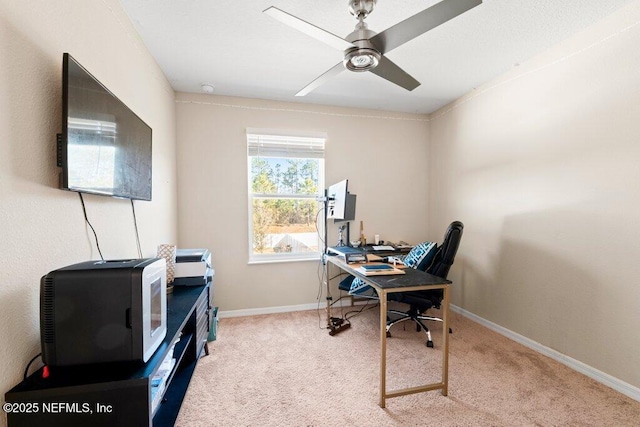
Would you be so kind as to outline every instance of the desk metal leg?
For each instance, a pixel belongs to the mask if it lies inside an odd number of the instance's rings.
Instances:
[[[387,297],[387,292],[381,289],[378,289],[380,300],[381,354],[380,371],[380,399],[379,406],[385,409],[386,399],[416,393],[440,389],[443,396],[447,396],[448,392],[448,364],[449,342],[449,300],[450,296],[449,291],[449,286],[443,286],[443,298],[442,309],[443,313],[442,348],[442,381],[426,385],[395,390],[387,392],[386,387],[386,354],[387,350],[386,343],[387,338],[386,333]]]
[[[448,392],[449,315],[450,293],[449,284],[412,285],[405,287],[399,287],[386,289],[371,279],[370,283],[378,293],[380,304],[380,394],[379,407],[385,408],[387,398],[391,398],[440,389],[443,396],[447,396]],[[443,313],[442,330],[442,379],[438,382],[424,385],[395,390],[387,392],[386,385],[386,373],[387,339],[386,328],[388,305],[388,294],[392,292],[406,292],[416,290],[433,290],[443,289],[442,309]],[[346,262],[335,259],[329,259],[325,266],[325,283],[327,291],[327,325],[330,335],[334,335],[349,327],[350,323],[333,322],[331,315],[331,306],[329,272],[328,262],[352,274],[358,275]]]
[[[327,329],[329,329],[329,335],[333,336],[345,330],[350,328],[350,323],[346,322],[342,318],[334,319],[331,315],[331,309],[333,302],[330,290],[331,283],[330,278],[329,262],[325,262],[325,274],[326,298],[326,309],[327,325]]]
[[[386,333],[387,300],[387,293],[384,291],[378,291],[380,302],[380,328],[381,350],[380,373],[380,398],[379,405],[381,408],[385,408],[386,389],[386,342],[387,338]]]
[[[325,294],[326,300],[326,308],[327,328],[331,327],[331,301],[329,297],[330,293],[330,282],[329,278],[330,270],[329,263],[325,261],[324,271],[325,275],[324,280],[325,288],[326,296]]]
[[[442,359],[442,387],[441,394],[446,397],[448,393],[448,366],[449,344],[449,314],[450,296],[449,292],[450,290],[449,286],[445,286],[443,290],[443,321],[442,340],[443,338]]]

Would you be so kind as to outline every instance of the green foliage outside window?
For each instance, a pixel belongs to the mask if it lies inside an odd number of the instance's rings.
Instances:
[[[317,197],[319,186],[319,159],[269,158],[251,157],[252,224],[253,232],[253,253],[296,252],[318,252],[317,240],[312,246],[304,244],[291,237],[301,233],[316,233],[316,216],[318,209]],[[273,242],[268,237],[285,235],[290,239],[282,238],[280,242]]]

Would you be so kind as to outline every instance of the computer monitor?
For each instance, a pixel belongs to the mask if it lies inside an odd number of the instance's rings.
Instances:
[[[334,223],[349,221],[355,220],[356,196],[356,195],[348,192],[347,195],[344,212],[343,218],[339,219],[340,218],[334,218]]]
[[[347,206],[348,190],[348,180],[344,180],[339,182],[328,187],[327,192],[327,219],[333,219],[344,220]]]

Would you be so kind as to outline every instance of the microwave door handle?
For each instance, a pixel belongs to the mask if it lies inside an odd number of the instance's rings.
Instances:
[[[131,308],[127,308],[129,309],[126,309],[126,316],[125,323],[126,321],[126,326],[128,329],[132,329],[131,312]]]

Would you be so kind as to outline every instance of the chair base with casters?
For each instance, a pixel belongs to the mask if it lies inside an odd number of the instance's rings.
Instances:
[[[411,319],[416,323],[416,332],[423,330],[427,337],[426,347],[434,348],[434,345],[429,328],[421,321],[430,321],[443,322],[443,319],[436,317],[424,315],[415,308],[411,308],[408,312],[393,310],[388,310],[388,314],[394,314],[402,316],[395,320],[388,320],[386,327],[386,333],[387,337],[391,337],[390,328],[395,325]],[[452,329],[449,327],[449,333],[452,333]]]
[[[426,347],[434,348],[430,330],[422,321],[430,321],[443,322],[443,319],[436,317],[423,314],[430,309],[439,309],[442,298],[442,291],[423,291],[421,292],[409,292],[404,294],[392,295],[390,299],[397,302],[409,305],[409,310],[405,312],[391,309],[388,310],[388,319],[386,327],[387,337],[391,337],[390,328],[396,324],[410,320],[416,323],[416,332],[423,330],[427,337]],[[392,320],[389,317],[389,313],[400,316],[399,318]]]

